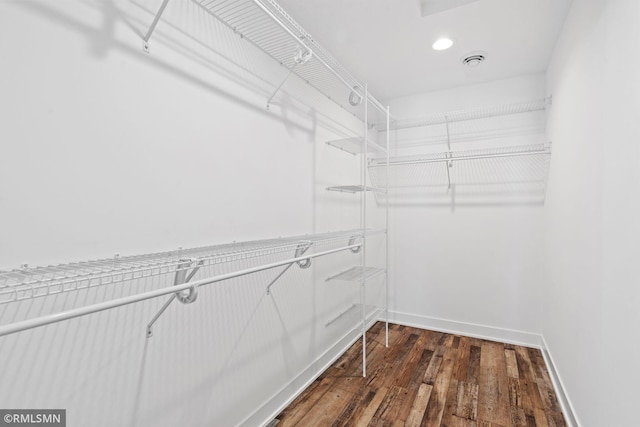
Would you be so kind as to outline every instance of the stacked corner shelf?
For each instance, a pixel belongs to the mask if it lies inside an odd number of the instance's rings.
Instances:
[[[368,283],[373,281],[376,277],[383,276],[384,280],[385,305],[384,310],[388,346],[388,280],[389,246],[388,237],[389,203],[385,205],[384,245],[385,258],[383,262],[384,267],[368,265],[372,257],[367,255],[368,238],[375,234],[363,232],[367,229],[367,193],[373,193],[377,202],[380,194],[386,201],[387,187],[387,182],[382,182],[377,185],[368,185],[369,178],[367,165],[371,160],[368,153],[374,154],[379,161],[388,163],[389,157],[389,144],[390,132],[387,132],[385,148],[369,138],[369,113],[368,106],[371,101],[368,97],[368,93],[365,86],[364,99],[364,123],[363,136],[328,141],[327,145],[348,154],[361,156],[361,161],[354,164],[361,166],[360,184],[328,186],[325,190],[342,193],[360,194],[360,222],[363,233],[363,243],[360,264],[330,276],[326,280],[327,282],[340,281],[359,283],[360,287],[360,301],[358,305],[362,307],[363,369],[363,375],[366,376],[366,342],[365,325],[367,317],[365,307],[367,307],[366,291]],[[389,108],[384,110],[385,129],[389,129]],[[380,259],[373,262],[381,263]],[[332,319],[328,324],[334,323]]]

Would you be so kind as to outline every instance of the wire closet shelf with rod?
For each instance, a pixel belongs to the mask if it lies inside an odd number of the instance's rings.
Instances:
[[[353,281],[361,285],[363,360],[363,375],[366,375],[366,333],[370,313],[365,313],[367,281],[384,276],[384,311],[388,337],[388,209],[383,229],[371,229],[367,223],[367,201],[364,194],[360,201],[360,227],[354,230],[261,240],[91,261],[40,267],[23,266],[15,271],[0,271],[0,306],[6,306],[23,301],[44,300],[60,295],[117,287],[121,290],[120,296],[91,304],[78,303],[62,309],[53,303],[36,315],[28,315],[0,326],[0,337],[156,298],[166,298],[166,302],[150,320],[144,332],[149,339],[159,332],[163,313],[172,305],[197,303],[199,290],[205,287],[264,271],[278,271],[276,277],[264,287],[266,295],[271,293],[280,278],[293,268],[306,269],[317,259],[340,253],[352,254],[357,260],[354,267],[332,274],[328,280]],[[368,92],[367,85],[358,80],[310,36],[282,7],[272,0],[193,0],[196,4],[247,42],[258,48],[288,70],[287,79],[293,76],[302,80],[360,120],[364,131],[357,148],[362,154],[360,183],[350,183],[338,191],[357,192],[370,189],[367,164],[372,143],[368,135],[374,121],[381,118],[389,129],[389,110]],[[152,37],[161,25],[163,14],[171,0],[162,0],[143,37],[143,51],[153,55]],[[385,249],[384,266],[367,266],[367,239],[382,236]],[[384,142],[376,145],[378,152],[389,153],[389,134]],[[266,101],[267,110],[286,78]],[[253,260],[253,264],[238,268],[239,262]],[[222,273],[212,273],[215,266],[224,267]],[[133,284],[146,283],[142,291]],[[386,194],[385,184],[377,192]]]
[[[483,203],[490,201],[509,203],[544,203],[546,184],[550,163],[551,145],[545,134],[545,111],[551,104],[551,97],[522,102],[480,107],[431,115],[412,119],[395,120],[389,130],[397,139],[393,157],[377,156],[367,163],[373,187],[387,183],[392,203],[408,204],[417,203],[431,203],[439,198],[450,197],[454,203],[454,197],[466,196],[471,200]],[[387,131],[380,125],[382,135]]]

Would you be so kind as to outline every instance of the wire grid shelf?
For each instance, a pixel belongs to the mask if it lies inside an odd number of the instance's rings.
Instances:
[[[284,9],[273,0],[193,0],[234,31],[270,56],[310,85],[344,108],[360,117],[363,112],[359,101],[364,98],[364,85],[351,75],[348,70],[315,41]],[[380,102],[368,93],[368,101],[381,113],[387,112]]]
[[[341,192],[346,193],[357,193],[365,191],[369,191],[379,193],[383,193],[387,191],[381,187],[375,187],[360,185],[346,185],[344,186],[333,186],[325,188],[329,191]]]
[[[481,107],[464,110],[441,113],[419,118],[395,120],[391,123],[390,128],[392,130],[438,125],[503,116],[519,114],[545,110],[547,106],[551,104],[551,97],[517,103],[512,103],[493,106]],[[378,127],[384,131],[385,126],[379,123]]]
[[[365,266],[354,266],[342,272],[327,278],[326,281],[330,281],[337,280],[342,281],[359,282],[363,282],[384,273],[385,269],[381,268]]]
[[[286,253],[290,258],[301,245],[312,244],[308,254],[327,246],[346,243],[350,238],[361,239],[364,234],[362,230],[339,232],[218,245],[135,256],[124,257],[8,271],[0,271],[0,304],[4,304],[24,300],[126,282],[163,275],[174,275],[176,271],[191,269],[194,263],[185,266],[185,259],[196,261],[203,267],[229,263]]]
[[[360,136],[355,138],[350,138],[328,141],[325,143],[328,145],[338,149],[349,153],[355,155],[363,153],[363,140]],[[367,144],[367,148],[370,154],[386,154],[386,149],[380,145],[368,139]]]
[[[394,157],[389,164],[389,188],[427,187],[457,185],[497,184],[512,183],[545,183],[548,172],[551,151],[544,143],[535,145],[519,146],[434,153],[421,156]],[[369,172],[372,185],[381,185],[387,182],[387,171],[386,164],[380,161],[372,161],[369,165]]]

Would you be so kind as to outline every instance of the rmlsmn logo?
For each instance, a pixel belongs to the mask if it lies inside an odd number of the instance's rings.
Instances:
[[[10,410],[0,410],[0,427],[17,426],[23,427],[28,426],[66,427],[66,410],[62,409],[50,410],[50,409]]]

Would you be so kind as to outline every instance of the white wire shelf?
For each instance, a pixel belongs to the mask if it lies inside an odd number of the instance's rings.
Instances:
[[[459,185],[518,183],[545,183],[548,172],[551,150],[548,144],[535,144],[537,145],[516,146],[435,153],[418,156],[392,157],[389,163],[389,174],[387,178],[387,163],[380,161],[371,161],[368,167],[372,185],[381,185],[389,181],[389,188],[427,187]]]
[[[379,193],[383,193],[387,191],[383,188],[379,187],[374,187],[359,185],[347,185],[345,186],[337,186],[327,187],[326,190],[331,191],[349,193],[355,193],[367,191]]]
[[[350,138],[337,140],[327,141],[326,143],[331,146],[354,155],[361,154],[363,153],[363,138],[359,137],[355,138]],[[386,154],[387,150],[385,148],[370,140],[367,140],[367,150],[372,154]]]
[[[192,0],[234,31],[270,56],[283,66],[341,106],[361,117],[361,108],[357,108],[364,97],[364,84],[358,80],[340,63],[332,56],[307,32],[274,0]],[[385,107],[369,93],[367,99],[379,112],[386,113]]]
[[[412,128],[446,124],[451,123],[474,120],[532,112],[545,110],[551,103],[552,98],[550,97],[517,103],[513,103],[473,108],[464,110],[445,112],[418,118],[395,120],[391,123],[390,129],[392,130]],[[386,125],[378,124],[378,127],[382,133],[386,130]]]
[[[312,243],[311,248],[307,254],[312,254],[316,251],[344,244],[348,241],[360,241],[366,232],[354,230],[235,243],[124,257],[8,271],[0,271],[0,304],[8,303],[103,286],[124,283],[131,283],[135,281],[165,275],[172,278],[182,267],[186,258],[196,261],[203,267],[246,261],[263,257],[292,256],[302,243]]]
[[[421,156],[392,157],[389,161],[388,166],[398,166],[414,164],[439,163],[445,162],[494,158],[515,157],[535,155],[551,155],[550,144],[534,144],[536,145],[514,146],[468,150],[432,153]],[[369,165],[369,168],[379,168],[387,166],[386,160],[372,160]]]
[[[332,280],[355,282],[363,282],[371,279],[385,273],[386,270],[382,268],[364,266],[354,266],[342,272],[332,276],[327,277],[324,281],[334,281]]]

